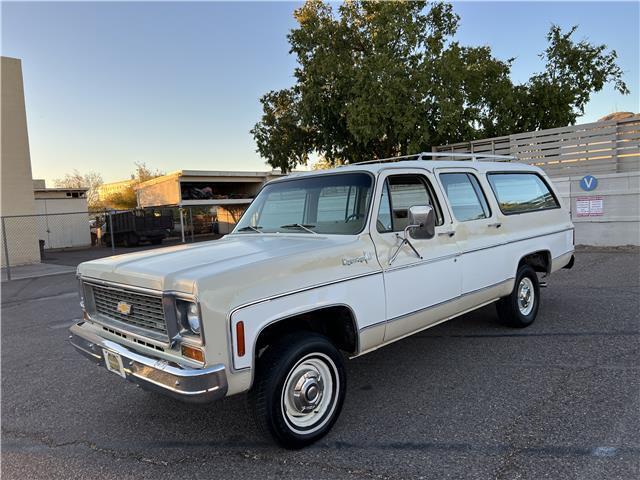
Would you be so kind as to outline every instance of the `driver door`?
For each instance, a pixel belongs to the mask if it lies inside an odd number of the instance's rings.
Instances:
[[[446,204],[431,174],[423,169],[389,169],[381,173],[377,186],[371,234],[376,246],[376,253],[383,270],[386,300],[386,328],[384,341],[389,341],[414,332],[441,320],[441,316],[461,294],[461,272],[454,225],[448,211],[442,208]],[[403,245],[394,260],[393,257],[401,243],[404,229],[408,223],[408,209],[416,205],[430,205],[436,213],[435,237],[428,239],[415,239],[408,235],[409,240],[422,258],[418,257],[409,245]]]

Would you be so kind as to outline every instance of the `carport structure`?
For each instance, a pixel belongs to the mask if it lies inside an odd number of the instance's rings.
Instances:
[[[264,183],[283,174],[278,171],[262,172],[227,171],[179,170],[168,174],[142,183],[135,187],[138,206],[143,208],[158,207],[179,207],[182,238],[184,242],[185,208],[198,207],[208,207],[217,212],[220,233],[229,233],[238,219],[238,213],[243,211],[249,205]]]

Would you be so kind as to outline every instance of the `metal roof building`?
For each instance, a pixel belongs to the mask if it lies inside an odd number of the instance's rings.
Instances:
[[[279,171],[263,172],[221,171],[180,170],[142,183],[135,187],[138,206],[143,207],[175,206],[179,207],[198,206],[217,206],[247,204],[251,202],[263,184],[272,179],[282,175]]]

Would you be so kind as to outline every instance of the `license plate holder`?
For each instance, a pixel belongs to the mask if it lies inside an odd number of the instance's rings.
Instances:
[[[106,368],[110,371],[117,374],[123,378],[126,378],[123,365],[122,358],[119,354],[103,349],[103,354]]]

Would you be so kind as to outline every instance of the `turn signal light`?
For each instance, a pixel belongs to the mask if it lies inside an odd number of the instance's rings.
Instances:
[[[204,363],[204,353],[201,349],[197,348],[187,345],[181,345],[181,351],[183,356],[194,360],[201,363]]]
[[[244,323],[240,320],[236,325],[236,330],[237,352],[238,356],[241,357],[245,355],[245,340]]]

